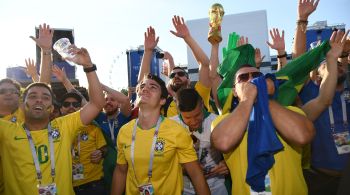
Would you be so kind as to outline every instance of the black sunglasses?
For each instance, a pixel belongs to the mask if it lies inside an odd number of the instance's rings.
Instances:
[[[16,94],[19,95],[19,91],[17,89],[7,88],[2,88],[4,89],[0,89],[0,94],[2,95],[8,93],[12,94]]]
[[[178,71],[180,72],[174,72],[170,74],[169,78],[172,79],[176,76],[174,75],[179,75],[177,76],[182,77],[186,75],[187,75],[187,73],[182,71]]]
[[[251,75],[252,78],[256,78],[259,77],[263,75],[261,72],[247,72],[249,73],[244,73],[237,76],[237,83],[243,82],[247,82],[249,79]]]
[[[79,102],[64,102],[63,101],[62,106],[66,108],[71,106],[71,104],[74,108],[78,108],[81,107],[81,103]]]

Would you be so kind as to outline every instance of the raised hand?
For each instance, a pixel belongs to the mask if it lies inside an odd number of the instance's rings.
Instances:
[[[173,16],[172,21],[174,26],[176,30],[176,32],[172,30],[170,30],[171,33],[176,36],[184,39],[188,37],[189,35],[190,37],[190,33],[184,21],[183,17],[177,16]]]
[[[25,69],[26,74],[32,77],[32,78],[38,76],[38,75],[35,63],[33,59],[27,58],[29,59],[25,59],[26,68]]]
[[[63,83],[67,78],[66,72],[65,72],[64,68],[60,69],[57,65],[54,65],[52,68],[52,73],[57,79],[58,80]]]
[[[244,45],[249,44],[249,42],[248,37],[241,36],[237,41],[237,47]]]
[[[39,25],[39,37],[37,38],[30,36],[31,39],[34,40],[37,45],[43,50],[48,51],[46,50],[51,50],[52,46],[52,41],[54,30],[50,29],[50,26],[45,23],[43,25]]]
[[[282,30],[282,36],[277,28],[272,28],[274,29],[270,30],[270,34],[272,41],[272,43],[271,43],[267,41],[265,42],[273,49],[274,49],[278,51],[284,52],[285,50],[285,45],[284,34],[284,30]]]
[[[298,7],[298,14],[299,20],[303,20],[306,21],[311,13],[313,13],[316,9],[319,2],[319,0],[299,0]]]
[[[93,65],[93,64],[89,55],[88,51],[84,48],[78,48],[74,45],[70,45],[69,48],[69,53],[74,57],[68,57],[64,59],[75,63],[76,64],[80,65],[84,67],[92,67]]]
[[[147,28],[147,32],[144,33],[144,48],[145,50],[149,50],[153,51],[153,49],[157,46],[159,39],[159,37],[156,37],[156,34],[154,28],[150,26],[150,27]]]
[[[262,64],[264,57],[265,59],[265,55],[263,56],[261,56],[261,52],[259,48],[256,48],[255,51],[255,58],[256,68],[260,68],[261,63]]]
[[[337,58],[340,56],[341,56],[344,46],[346,42],[347,35],[349,34],[349,30],[344,33],[343,31],[339,30],[337,31],[332,33],[329,43],[331,47],[332,48],[328,51],[327,56],[330,55],[335,58]]]

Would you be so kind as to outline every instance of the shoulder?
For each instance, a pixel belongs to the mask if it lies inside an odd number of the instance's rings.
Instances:
[[[225,113],[227,114],[216,116],[216,118],[212,121],[211,128],[212,129],[213,129],[223,120],[231,113]]]
[[[128,132],[132,132],[132,130],[134,127],[136,120],[137,119],[134,119],[130,121],[121,127],[118,134],[123,134]]]
[[[161,128],[166,130],[167,131],[174,133],[187,132],[186,128],[184,127],[178,122],[172,119],[166,118],[165,117],[161,124]]]

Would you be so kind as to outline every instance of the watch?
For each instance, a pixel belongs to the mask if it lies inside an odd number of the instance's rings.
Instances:
[[[94,63],[92,67],[85,68],[83,69],[85,73],[89,73],[90,72],[98,70],[97,69],[96,65]]]

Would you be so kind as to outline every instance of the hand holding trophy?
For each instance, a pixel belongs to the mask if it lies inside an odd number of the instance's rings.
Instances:
[[[221,27],[222,19],[224,15],[224,10],[222,5],[218,3],[214,3],[209,10],[209,17],[210,21],[209,26],[208,40],[211,44],[218,43],[222,41],[221,31]]]

